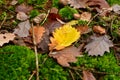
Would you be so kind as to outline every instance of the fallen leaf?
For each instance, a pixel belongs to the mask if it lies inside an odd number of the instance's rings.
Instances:
[[[18,12],[16,18],[19,20],[23,21],[28,19],[29,17],[23,12]]]
[[[93,8],[97,10],[97,12],[101,12],[101,10],[106,8],[106,9],[110,8],[109,4],[105,1],[107,0],[68,0],[68,4],[71,4],[69,5],[75,8],[84,8],[88,7],[88,6]],[[105,14],[109,11],[105,11],[100,15],[104,15],[102,16],[107,15]]]
[[[26,13],[30,12],[33,8],[34,7],[23,4],[21,4],[19,5],[15,8],[16,13],[17,12],[22,12]]]
[[[59,0],[60,3],[64,5],[67,5],[68,4],[68,0]]]
[[[16,30],[15,28],[14,33],[21,37],[27,37],[29,34],[29,30],[31,26],[29,20],[22,22],[18,24],[19,29],[18,27]]]
[[[91,30],[87,25],[85,26],[77,26],[76,29],[82,33],[80,34],[85,34],[90,32]]]
[[[56,7],[52,7],[50,10],[50,14],[51,13],[57,14],[58,13],[58,9]]]
[[[85,46],[86,50],[87,53],[88,51],[88,55],[95,56],[99,56],[97,55],[104,56],[102,55],[106,52],[104,51],[109,52],[109,47],[113,47],[113,44],[111,40],[108,39],[110,38],[106,35],[101,36],[97,37],[98,36],[94,35],[92,36],[91,37],[91,41]]]
[[[15,5],[19,2],[16,0],[12,0],[10,4],[11,5]]]
[[[72,63],[72,62],[76,62],[77,61],[76,57],[80,56],[81,52],[79,52],[79,51],[76,47],[72,46],[68,46],[70,47],[65,48],[62,50],[54,52],[49,53],[49,56],[54,58],[57,59],[57,62],[64,67],[69,67],[70,66],[69,62]]]
[[[44,34],[43,35],[41,42],[37,45],[38,49],[42,51],[42,53],[44,53],[49,52],[49,48],[48,44],[50,43],[49,36],[50,38],[48,29],[46,29]]]
[[[104,28],[100,26],[94,26],[93,29],[94,32],[101,34],[105,34],[106,33],[105,28]]]
[[[85,71],[84,69],[83,74],[83,79],[81,80],[96,80],[94,76],[90,71]]]
[[[120,14],[120,5],[116,4],[117,5],[113,5],[112,8],[112,9],[115,13]]]
[[[35,40],[37,44],[41,42],[43,34],[45,33],[45,28],[41,26],[34,26],[34,27],[30,29],[30,32],[33,36],[33,31],[34,31]],[[33,30],[33,29],[34,29],[35,30]]]
[[[80,19],[80,15],[81,16],[79,13],[76,13],[74,14],[73,15],[75,19]]]
[[[80,19],[86,21],[90,21],[91,17],[91,13],[87,12],[84,12],[80,15]]]
[[[39,23],[43,21],[43,20],[46,16],[46,14],[44,13],[42,13],[40,14],[33,19],[33,20],[35,23]]]
[[[57,28],[53,33],[53,37],[50,38],[51,42],[51,44],[49,44],[49,49],[51,50],[55,49],[58,50],[62,49],[68,46],[69,46],[78,39],[79,39],[80,35],[80,32],[76,31],[78,30],[76,29],[70,25],[73,25],[74,24],[72,20],[71,23],[69,22],[61,27]],[[54,44],[54,48],[53,47]]]
[[[1,46],[6,43],[7,43],[11,40],[14,40],[15,36],[15,34],[11,33],[6,33],[4,34],[0,34],[0,46]]]
[[[87,4],[86,4],[88,0],[68,0],[68,4],[71,4],[69,5],[75,8],[86,8]]]

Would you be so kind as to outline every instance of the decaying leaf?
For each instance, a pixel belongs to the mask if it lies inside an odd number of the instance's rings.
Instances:
[[[100,26],[94,26],[93,29],[94,32],[101,34],[105,34],[106,33],[105,28],[104,28]]]
[[[56,7],[52,7],[50,10],[50,14],[51,13],[57,14],[58,13],[58,9]]]
[[[42,37],[45,31],[45,28],[41,26],[34,26],[33,28],[30,29],[30,33],[33,34],[33,31],[34,31],[35,41],[36,41],[36,43],[40,43],[42,39]],[[34,30],[33,30],[34,29]]]
[[[19,5],[15,8],[16,13],[17,12],[22,12],[26,13],[30,12],[33,8],[32,6],[28,6],[24,4],[21,4]]]
[[[11,5],[15,5],[19,2],[16,0],[12,0],[10,4]]]
[[[7,43],[11,40],[14,40],[15,36],[15,34],[11,33],[6,33],[4,34],[0,34],[0,46],[1,46],[6,43]]]
[[[85,34],[90,32],[91,30],[87,25],[85,26],[77,26],[76,29],[82,33],[80,34]]]
[[[57,62],[64,67],[69,67],[70,66],[69,61],[71,63],[72,62],[76,62],[77,61],[76,57],[80,56],[80,54],[81,54],[77,48],[73,46],[70,46],[62,50],[56,52],[52,52],[48,55],[50,56],[58,60],[57,61]]]
[[[69,5],[75,8],[86,8],[87,4],[86,4],[88,0],[68,0],[68,4],[71,4]]]
[[[33,20],[35,23],[39,23],[43,21],[42,20],[46,17],[46,14],[44,13],[42,13],[40,14],[33,19]]]
[[[112,8],[112,9],[115,13],[120,14],[120,5],[116,4],[117,5],[113,5]]]
[[[18,27],[16,30],[15,28],[14,33],[21,37],[27,37],[29,34],[29,30],[31,26],[29,20],[22,22],[18,24],[19,29]]]
[[[64,25],[61,27],[57,29],[53,32],[53,37],[50,38],[51,42],[51,44],[49,44],[49,48],[50,50],[57,49],[55,50],[60,50],[68,46],[69,46],[78,39],[79,39],[80,35],[80,32],[76,31],[78,30],[74,28],[75,27],[70,26],[74,24],[69,22],[68,24]]]
[[[83,12],[80,17],[81,20],[88,21],[91,19],[91,13],[87,12]]]
[[[69,5],[75,8],[85,8],[89,6],[90,7],[94,8],[95,9],[99,12],[101,12],[101,10],[106,8],[110,8],[110,7],[106,1],[107,0],[68,0],[68,4],[71,4]],[[108,11],[105,11],[101,14],[104,16]],[[104,13],[104,14],[103,15],[103,13]]]
[[[84,69],[83,74],[83,80],[96,80],[94,76],[90,71],[85,71]]]
[[[28,19],[29,17],[23,12],[18,12],[16,18],[19,20],[23,21]]]
[[[97,55],[104,56],[102,55],[106,52],[104,51],[109,52],[109,47],[113,47],[113,45],[112,41],[110,41],[108,36],[106,35],[105,35],[98,37],[96,35],[92,35],[94,36],[91,36],[91,40],[85,47],[86,49],[86,53],[87,51],[89,55],[94,56],[99,56]]]

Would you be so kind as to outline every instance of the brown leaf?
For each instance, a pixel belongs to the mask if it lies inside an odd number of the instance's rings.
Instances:
[[[21,37],[27,37],[29,34],[29,30],[31,25],[30,24],[29,20],[22,22],[18,24],[19,29],[18,27],[16,30],[15,28],[14,33]]]
[[[46,14],[44,13],[42,13],[40,14],[33,19],[33,20],[35,23],[39,23],[43,21],[43,20],[46,16]]]
[[[45,31],[45,28],[41,26],[34,26],[33,28],[30,29],[30,33],[33,34],[33,31],[34,31],[35,41],[36,41],[36,43],[40,43],[42,39],[42,37]],[[33,30],[34,29],[34,30]]]
[[[91,19],[91,13],[87,12],[83,12],[80,17],[81,20],[88,21]]]
[[[56,13],[58,13],[58,9],[54,7],[52,7],[50,11],[50,13],[58,14]]]
[[[28,6],[24,4],[21,4],[19,5],[15,8],[16,13],[17,12],[22,12],[26,13],[30,12],[33,8],[32,6]]]
[[[106,1],[107,0],[68,0],[68,4],[71,4],[69,5],[75,8],[84,8],[88,7],[88,6],[93,8],[97,10],[98,12],[102,12],[100,11],[104,8],[108,8],[106,9],[110,8],[110,7]],[[104,11],[105,12],[101,14],[104,16],[108,11]]]
[[[49,52],[49,56],[54,58],[57,59],[57,62],[64,67],[69,67],[70,66],[69,61],[71,63],[72,62],[76,62],[77,61],[76,57],[77,57],[81,54],[77,48],[73,46],[69,46],[71,47],[68,47],[62,50],[50,53]]]
[[[106,33],[105,28],[104,28],[100,26],[94,26],[93,29],[94,32],[101,34],[105,34]]]
[[[84,69],[83,74],[83,80],[96,80],[94,76],[90,71],[85,71]]]
[[[43,53],[44,52],[45,54],[45,52],[49,52],[49,48],[48,44],[50,43],[49,36],[50,38],[48,29],[46,29],[44,34],[43,35],[41,42],[38,44],[38,48],[40,51],[41,49]]]
[[[77,26],[76,29],[82,33],[80,34],[85,34],[90,32],[91,30],[87,25],[85,26]]]
[[[0,34],[0,46],[2,46],[4,44],[9,42],[9,41],[14,39],[15,37],[16,36],[12,33],[6,33],[4,34]]]
[[[91,36],[91,41],[85,46],[86,50],[88,53],[88,55],[95,56],[99,56],[97,55],[104,56],[102,55],[106,52],[104,51],[109,52],[109,47],[113,47],[113,44],[111,40],[108,39],[110,38],[106,35],[100,36],[99,37],[95,35]]]
[[[29,17],[23,12],[18,12],[16,18],[19,20],[23,21],[28,19]]]
[[[112,8],[112,9],[115,13],[120,14],[120,5],[116,4],[117,5],[113,5]]]

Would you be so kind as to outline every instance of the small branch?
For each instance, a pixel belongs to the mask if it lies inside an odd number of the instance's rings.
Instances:
[[[72,80],[75,80],[74,76],[71,70],[69,70],[69,72],[72,78]]]
[[[7,18],[7,16],[5,16],[3,21],[2,21],[0,25],[0,30],[2,26],[3,25]]]
[[[49,9],[45,17],[46,18],[42,21],[41,25],[43,25],[47,19],[48,16],[50,12],[50,11]]]
[[[31,80],[33,76],[36,72],[37,71],[33,71],[33,73],[31,75],[28,80]]]
[[[34,47],[35,54],[36,62],[36,80],[39,80],[39,65],[37,64],[39,64],[38,60],[38,56],[36,43],[35,38],[33,26],[33,22],[32,24],[32,29],[33,35],[32,33]]]

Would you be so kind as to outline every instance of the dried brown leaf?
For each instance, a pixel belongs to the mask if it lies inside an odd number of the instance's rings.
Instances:
[[[91,30],[87,25],[85,26],[77,26],[76,29],[82,33],[80,34],[85,34],[90,32]]]
[[[112,9],[115,13],[120,14],[120,5],[116,4],[117,5],[113,5],[112,8]]]
[[[1,46],[6,43],[7,43],[11,40],[14,40],[15,36],[15,34],[11,33],[6,33],[4,34],[0,34],[0,46]]]
[[[29,17],[23,12],[18,12],[16,18],[19,20],[23,21],[28,19]]]
[[[84,69],[83,74],[83,80],[96,80],[94,76],[90,71],[85,71]]]
[[[31,26],[29,20],[22,22],[18,24],[18,28],[14,30],[14,33],[21,37],[27,37],[29,34],[29,30]]]
[[[70,66],[69,61],[71,63],[72,62],[76,62],[77,61],[76,57],[80,56],[81,53],[79,51],[76,47],[72,46],[69,46],[71,47],[68,47],[62,50],[50,53],[49,56],[53,57],[53,58],[57,59],[57,62],[64,67],[69,67]]]
[[[36,41],[36,43],[40,43],[42,39],[42,37],[45,31],[45,28],[41,26],[34,26],[33,28],[30,29],[30,33],[33,34],[33,31],[34,31],[35,41]],[[34,30],[33,30],[34,29]]]
[[[87,12],[83,12],[80,17],[81,20],[88,21],[91,19],[91,13]]]
[[[104,51],[109,52],[109,47],[113,47],[113,44],[111,40],[108,39],[110,38],[106,35],[101,36],[97,37],[98,36],[94,35],[92,36],[91,37],[91,41],[85,46],[86,50],[87,53],[88,51],[88,55],[95,56],[99,56],[97,55],[104,56],[102,55],[106,52]]]
[[[26,13],[30,12],[33,8],[34,7],[23,4],[21,4],[19,5],[15,8],[16,13],[17,12],[22,12]]]
[[[94,32],[101,34],[105,34],[106,33],[105,28],[104,28],[100,26],[94,26],[93,29]]]

